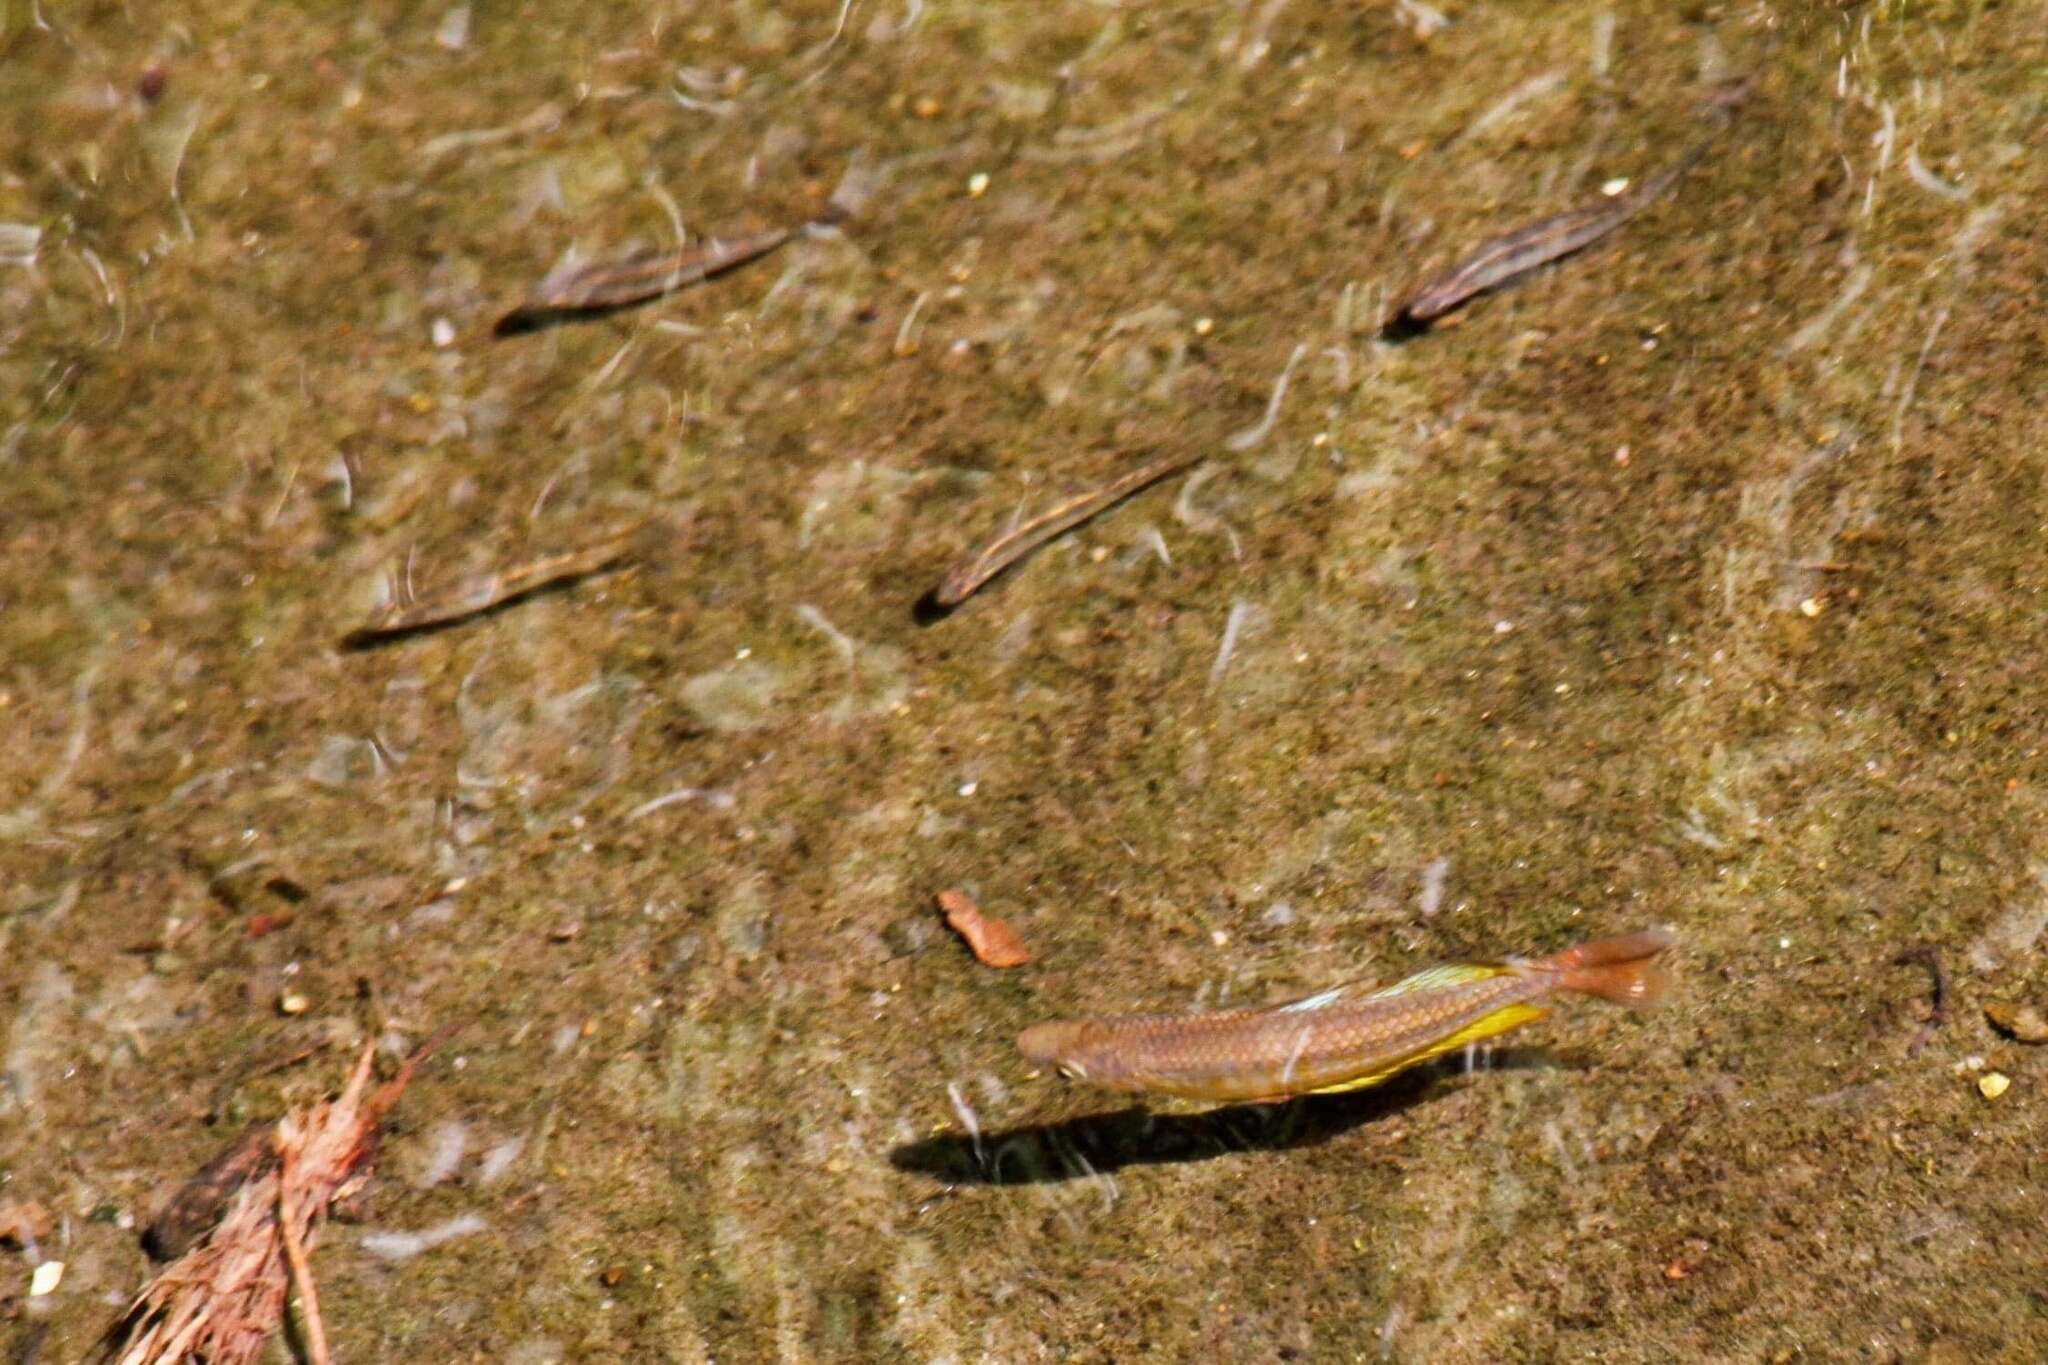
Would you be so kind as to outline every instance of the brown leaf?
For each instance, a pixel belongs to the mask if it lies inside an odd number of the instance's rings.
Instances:
[[[1014,968],[1030,963],[1031,954],[1013,929],[1001,919],[985,915],[967,894],[955,888],[939,892],[936,899],[949,927],[961,935],[980,962],[994,968]]]
[[[143,1245],[152,1258],[161,1261],[176,1260],[204,1239],[221,1222],[230,1202],[248,1181],[265,1174],[277,1164],[272,1138],[274,1124],[261,1120],[250,1123],[238,1138],[187,1181],[157,1214],[143,1234]]]
[[[2030,1005],[2015,1005],[2001,1002],[1987,1005],[1984,1010],[1990,1022],[2002,1032],[2023,1043],[2032,1044],[2048,1043],[2048,1021],[2039,1010]]]

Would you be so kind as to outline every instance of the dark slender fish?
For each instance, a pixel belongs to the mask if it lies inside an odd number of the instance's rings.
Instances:
[[[535,294],[499,319],[494,329],[495,336],[515,335],[579,317],[595,316],[638,304],[717,277],[772,253],[809,228],[838,225],[855,216],[879,181],[859,152],[818,217],[797,226],[776,228],[726,241],[714,239],[702,245],[675,251],[641,253],[619,260],[596,263],[542,282]]]
[[[346,633],[339,642],[343,649],[358,649],[398,637],[458,623],[551,586],[595,574],[627,557],[634,532],[628,530],[589,546],[468,579],[421,600],[392,606],[375,619]]]
[[[1671,930],[1660,928],[1585,943],[1542,959],[1451,965],[1426,970],[1385,988],[1350,983],[1277,1007],[1192,1015],[1156,1015],[1052,1022],[1028,1028],[1016,1039],[1019,1050],[1031,1062],[1055,1065],[1067,1077],[1114,1089],[1219,1101],[1273,1101],[1304,1094],[1343,1092],[1377,1084],[1402,1070],[1545,1016],[1540,1003],[1555,992],[1579,992],[1638,1009],[1654,1004],[1667,983],[1659,958],[1676,940]]]
[[[1053,539],[1148,486],[1196,464],[1205,457],[1199,454],[1177,454],[1145,465],[1097,489],[1066,499],[1043,513],[992,539],[954,565],[927,598],[938,609],[951,609],[1015,563]]]
[[[557,280],[544,281],[539,292],[500,318],[494,329],[497,336],[515,335],[576,316],[600,314],[634,305],[723,274],[775,251],[794,237],[800,229],[780,228],[726,241],[713,240],[703,246],[674,252],[642,253],[618,261],[594,263]]]
[[[1637,188],[1608,202],[1562,213],[1493,239],[1449,270],[1420,287],[1389,323],[1389,331],[1419,331],[1478,295],[1497,288],[1526,273],[1588,247],[1627,223],[1667,192],[1711,148],[1712,137],[1700,141],[1675,164]]]

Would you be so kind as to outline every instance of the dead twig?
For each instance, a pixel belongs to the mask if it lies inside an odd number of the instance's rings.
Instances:
[[[373,1151],[378,1127],[421,1063],[446,1035],[445,1030],[412,1054],[391,1081],[368,1093],[374,1045],[365,1045],[339,1098],[284,1116],[269,1132],[257,1127],[202,1173],[225,1215],[144,1287],[127,1314],[105,1337],[100,1358],[124,1365],[178,1365],[199,1358],[211,1365],[246,1365],[256,1359],[284,1318],[288,1295],[295,1289],[300,1299],[311,1360],[324,1365],[329,1355],[307,1252],[325,1212],[363,1178],[361,1168]]]
[[[329,1350],[315,1286],[301,1236],[298,1231],[299,1216],[286,1202],[294,1185],[294,1170],[290,1154],[280,1144],[281,1178],[279,1184],[278,1220],[286,1257],[290,1268],[293,1284],[298,1294],[307,1340],[308,1353],[313,1365],[330,1365]],[[310,1211],[306,1221],[311,1222]]]

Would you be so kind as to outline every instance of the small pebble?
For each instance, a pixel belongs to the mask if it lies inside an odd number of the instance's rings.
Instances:
[[[44,1297],[54,1292],[62,1281],[66,1266],[62,1261],[50,1260],[37,1265],[32,1273],[29,1293],[32,1298]]]
[[[288,1016],[296,1016],[306,1013],[311,1003],[309,997],[302,993],[294,991],[287,991],[279,997],[278,1006],[280,1012]]]
[[[1995,1101],[2005,1093],[2011,1084],[2009,1078],[2001,1072],[1991,1071],[1980,1077],[1977,1084],[1980,1092],[1986,1100]]]

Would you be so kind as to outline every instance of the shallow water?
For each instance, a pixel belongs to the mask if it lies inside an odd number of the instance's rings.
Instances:
[[[1,42],[0,511],[0,1199],[37,1199],[64,1220],[54,1242],[0,1266],[0,1341],[76,1358],[147,1273],[133,1228],[243,1125],[338,1085],[352,1043],[462,1029],[396,1110],[363,1223],[330,1225],[313,1255],[338,1360],[1991,1359],[2041,1336],[2043,1059],[1984,1023],[1987,1001],[2048,1002],[2048,727],[2041,716],[2043,375],[2042,5],[1469,6],[1163,6],[546,7],[33,5],[13,0]],[[1445,1065],[1370,1093],[1258,1110],[1141,1109],[1028,1072],[1009,1039],[1043,1017],[1251,1002],[1653,923],[1683,935],[1679,998],[1651,1016],[1569,1007],[1472,1071]],[[1710,81],[1750,72],[1757,89],[1712,156],[1616,236],[1396,346],[1374,331],[1405,288],[1489,236],[1657,172],[1693,137]],[[650,307],[499,341],[493,321],[561,261],[810,218],[862,148],[886,178],[854,221]],[[913,610],[953,560],[1019,516],[1190,446],[1217,459],[1061,538],[937,622]],[[634,561],[447,629],[352,651],[337,643],[389,601],[633,529]],[[1037,959],[1013,973],[978,967],[931,908],[952,885],[1017,927]],[[1954,989],[1924,1049],[1929,974],[1894,958],[1933,943]],[[32,1259],[66,1262],[55,1293],[28,1298]]]

